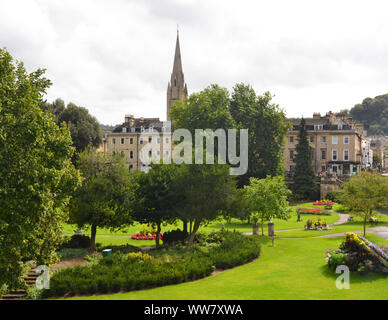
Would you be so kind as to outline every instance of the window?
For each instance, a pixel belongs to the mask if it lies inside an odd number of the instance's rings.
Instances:
[[[332,144],[338,144],[338,136],[332,136]]]
[[[141,132],[145,132],[145,130],[144,126],[141,126]]]
[[[344,144],[349,144],[349,136],[344,136]]]
[[[115,144],[116,143],[116,139],[114,138],[112,138],[112,144]]]
[[[167,136],[165,139],[165,143],[169,143],[169,138]]]
[[[122,130],[123,133],[127,132],[127,128],[125,127],[123,127]]]
[[[344,151],[343,157],[344,161],[349,161],[349,151],[350,150],[346,149]]]
[[[326,150],[321,150],[321,158],[322,160],[326,160]]]
[[[165,154],[168,156],[169,155],[169,151],[167,150],[166,149]]]
[[[135,127],[131,127],[131,132],[135,132]]]
[[[289,155],[290,160],[293,160],[294,156],[294,151],[292,150],[290,150]]]
[[[294,142],[294,137],[292,136],[289,137],[289,142],[292,143]]]
[[[338,124],[338,130],[342,130],[342,124]]]
[[[149,150],[148,155],[150,157],[152,157],[152,150]]]
[[[140,144],[143,144],[143,138],[140,138]]]
[[[121,144],[124,144],[125,143],[125,139],[123,138],[120,139]]]
[[[293,166],[290,166],[290,172],[292,172],[293,168]]]
[[[148,143],[151,143],[152,141],[152,137],[149,137],[148,139]]]
[[[161,151],[157,150],[157,156],[160,156],[160,152]]]
[[[322,172],[325,172],[326,171],[326,167],[324,166],[322,166],[321,169]]]
[[[130,144],[133,144],[133,138],[130,138]]]
[[[133,155],[133,151],[130,151],[130,158],[133,159],[134,153]]]
[[[131,163],[129,166],[129,169],[132,169],[133,167],[133,165]]]
[[[321,125],[314,125],[314,130],[322,130],[323,128],[323,126]]]
[[[337,161],[337,157],[338,159],[337,155],[337,151],[338,150],[334,149],[332,151],[332,159],[333,161]]]
[[[313,143],[314,141],[314,137],[312,136],[310,136],[310,142]]]
[[[160,138],[158,136],[157,140],[157,144],[160,144]]]
[[[321,142],[326,143],[326,136],[322,136],[321,138]]]

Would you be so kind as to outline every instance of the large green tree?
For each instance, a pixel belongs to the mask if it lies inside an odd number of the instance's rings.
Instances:
[[[354,176],[347,182],[344,183],[344,188],[340,191],[339,195],[342,204],[349,208],[352,213],[363,218],[363,223],[364,237],[366,233],[366,224],[371,217],[375,214],[374,210],[388,207],[388,178],[375,173],[363,172],[360,175]]]
[[[179,166],[179,171],[174,183],[173,192],[175,198],[174,203],[175,215],[181,219],[189,221],[192,226],[189,231],[188,245],[192,245],[196,234],[200,226],[226,213],[230,208],[230,204],[236,196],[236,181],[235,177],[229,174],[229,166],[222,164],[215,164],[211,165],[207,164],[193,164],[191,165],[183,164]]]
[[[79,155],[78,165],[84,179],[81,187],[77,189],[70,203],[70,222],[77,224],[81,227],[88,224],[91,228],[91,251],[95,251],[95,240],[98,227],[105,227],[113,230],[122,228],[132,223],[131,212],[131,207],[133,199],[133,186],[130,173],[121,154],[107,154],[96,152],[90,149],[87,149]]]
[[[133,218],[140,223],[144,223],[156,225],[156,247],[159,247],[159,236],[161,232],[162,223],[173,223],[176,219],[173,209],[176,204],[175,201],[175,197],[172,188],[177,173],[178,167],[173,164],[152,164],[151,168],[148,173],[137,171],[134,177],[135,185],[134,189]]]
[[[72,142],[68,128],[58,127],[51,116],[40,109],[44,95],[51,82],[43,76],[44,70],[40,69],[28,74],[22,62],[14,62],[8,51],[0,48],[0,234],[0,285],[5,283],[13,287],[17,286],[23,269],[23,260],[32,259],[39,264],[49,264],[55,261],[55,252],[61,241],[61,226],[66,216],[66,209],[70,196],[80,181],[79,174],[70,161],[74,151],[71,146]]]
[[[53,103],[42,103],[41,107],[43,110],[51,112],[54,116],[55,120],[57,124],[66,123],[70,130],[73,143],[77,153],[79,153],[83,151],[90,145],[95,148],[99,147],[102,142],[102,132],[101,127],[96,118],[90,114],[86,108],[78,106],[73,103],[68,103],[66,107],[64,101],[58,98]]]
[[[298,141],[296,147],[296,154],[294,158],[295,167],[292,178],[292,186],[291,184],[292,191],[295,197],[303,199],[312,199],[316,194],[318,190],[318,187],[316,183],[316,177],[313,166],[312,152],[312,148],[309,144],[308,136],[305,123],[305,119],[302,118],[299,126]]]
[[[285,122],[285,116],[284,112],[277,104],[273,103],[271,94],[267,92],[262,95],[257,95],[251,86],[240,83],[234,86],[229,107],[230,112],[236,123],[238,129],[248,129],[248,173],[241,177],[240,183],[246,185],[249,181],[249,177],[264,178],[268,175],[274,176],[283,174],[283,149],[284,137],[287,132],[288,126]]]
[[[268,176],[263,179],[259,179],[251,177],[250,180],[250,184],[244,187],[245,196],[247,200],[249,210],[251,214],[251,219],[256,224],[259,220],[261,224],[262,235],[264,235],[264,221],[271,221],[275,218],[279,219],[286,220],[290,217],[290,209],[287,199],[289,191],[285,182],[283,176],[276,176],[274,177]]]

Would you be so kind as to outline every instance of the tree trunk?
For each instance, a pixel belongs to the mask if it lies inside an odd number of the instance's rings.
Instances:
[[[188,226],[187,221],[186,219],[184,220],[183,221],[183,232],[186,232],[187,234],[187,224]]]
[[[161,224],[159,221],[157,224],[157,229],[155,241],[156,241],[156,248],[159,248],[160,244],[159,237],[161,230]]]
[[[262,236],[264,236],[264,218],[263,216],[261,222]]]
[[[248,216],[248,220],[247,223],[250,224],[250,216]]]
[[[92,224],[91,227],[91,233],[90,250],[91,252],[95,252],[96,250],[95,246],[96,234],[97,226],[94,224]]]
[[[195,235],[199,228],[200,224],[200,220],[195,219],[193,229],[188,239],[188,246],[192,246],[192,243],[193,245]]]
[[[189,231],[190,235],[192,232],[192,220],[190,220]]]

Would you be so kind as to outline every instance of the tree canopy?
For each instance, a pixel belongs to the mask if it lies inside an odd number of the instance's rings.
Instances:
[[[99,147],[102,142],[102,132],[101,127],[96,118],[90,114],[86,108],[78,106],[73,103],[68,103],[66,107],[64,101],[58,98],[53,103],[42,103],[41,107],[43,110],[51,112],[54,116],[55,120],[59,125],[64,121],[70,130],[73,143],[77,153],[79,153],[83,151],[90,145],[95,148]]]
[[[350,114],[353,118],[355,120],[363,123],[367,130],[369,135],[388,135],[388,93],[383,95],[377,96],[374,98],[365,98],[361,104],[357,104],[350,110]]]
[[[375,173],[365,172],[361,172],[361,174],[352,177],[349,181],[344,183],[344,188],[338,193],[342,204],[349,208],[352,213],[363,218],[364,228],[364,237],[366,232],[366,223],[374,214],[374,210],[388,207],[388,178]]]
[[[298,137],[298,141],[296,147],[296,154],[294,158],[295,167],[292,178],[292,183],[291,188],[294,196],[303,199],[312,199],[316,194],[318,190],[318,187],[316,183],[316,178],[313,166],[312,149],[309,144],[308,136],[307,131],[305,125],[305,120],[306,119],[302,118],[300,123]]]
[[[31,73],[27,72],[22,62],[14,62],[7,50],[0,48],[0,211],[0,285],[6,283],[12,287],[16,286],[22,272],[22,261],[29,259],[35,260],[38,264],[49,264],[55,261],[55,252],[61,241],[61,227],[66,215],[66,208],[71,194],[80,182],[79,174],[70,161],[75,149],[71,147],[72,141],[68,128],[56,125],[51,115],[42,111],[40,107],[44,95],[51,82],[43,76],[45,70],[39,69]]]
[[[130,179],[130,173],[121,154],[106,154],[87,149],[80,154],[78,162],[81,173],[84,180],[81,187],[75,192],[70,203],[70,222],[77,224],[81,227],[87,225],[91,225],[91,250],[95,251],[95,240],[98,227],[106,227],[112,229],[119,229],[132,223],[131,210],[131,206],[133,198],[132,191],[132,182]]]
[[[287,199],[289,191],[285,182],[283,176],[276,176],[274,177],[268,176],[264,179],[250,178],[250,184],[244,187],[244,191],[249,210],[251,215],[251,219],[255,224],[259,221],[261,221],[262,236],[264,234],[264,221],[270,221],[274,218],[286,220],[290,217],[290,211]]]

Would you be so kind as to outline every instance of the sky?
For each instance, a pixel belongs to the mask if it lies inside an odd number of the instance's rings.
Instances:
[[[269,91],[288,117],[309,117],[315,112],[325,113],[352,107],[366,98],[388,93],[388,4],[385,0],[353,1],[273,0],[269,1],[185,0],[66,0],[0,0],[0,47],[6,47],[14,58],[23,61],[29,72],[46,67],[46,75],[53,83],[46,96],[48,102],[59,98],[87,108],[101,123],[115,125],[123,122],[125,114],[133,114],[137,117],[158,117],[164,121],[166,117],[166,91],[172,70],[177,28],[178,24],[184,74],[189,93],[197,92],[214,83],[231,90],[236,82],[250,84],[259,95]]]

